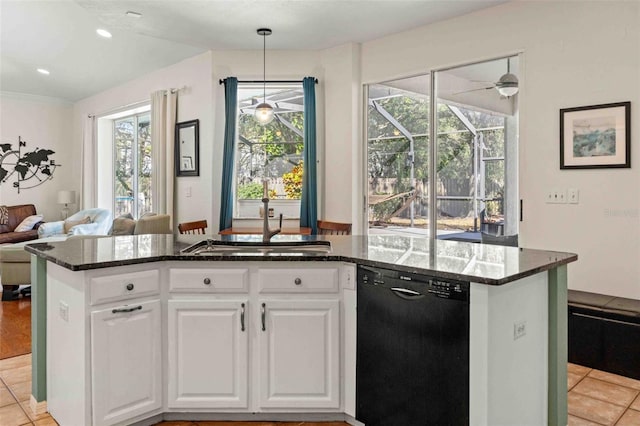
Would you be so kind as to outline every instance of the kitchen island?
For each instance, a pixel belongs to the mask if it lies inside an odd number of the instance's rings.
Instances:
[[[273,241],[306,240],[330,240],[332,250],[327,253],[236,253],[229,251],[207,256],[181,253],[182,249],[200,240],[202,236],[143,235],[139,236],[73,240],[29,245],[35,287],[32,294],[33,338],[33,405],[41,409],[47,400],[49,412],[62,424],[150,424],[161,419],[343,419],[355,423],[356,265],[385,268],[408,273],[470,282],[470,333],[469,424],[566,424],[566,299],[567,279],[566,264],[578,259],[575,254],[396,236],[295,237],[277,236]],[[235,236],[225,240],[231,243],[261,238],[254,236]],[[309,365],[323,365],[321,372],[310,372]],[[129,375],[132,364],[138,369],[134,379]],[[208,330],[207,339],[194,330]],[[139,348],[133,357],[126,347]]]

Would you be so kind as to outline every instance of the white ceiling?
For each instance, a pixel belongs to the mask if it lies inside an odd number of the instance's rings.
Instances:
[[[507,0],[207,0],[147,0],[143,1],[101,0],[0,0],[0,91],[46,96],[76,101],[208,50],[243,49],[262,49],[262,39],[255,33],[258,27],[271,27],[274,33],[267,40],[267,49],[317,50],[352,42],[363,42],[499,4]],[[98,28],[108,29],[113,35],[113,39],[103,39],[94,32]],[[128,11],[143,13],[141,18],[130,18],[124,14]],[[46,77],[37,73],[36,68],[46,68],[52,73]]]

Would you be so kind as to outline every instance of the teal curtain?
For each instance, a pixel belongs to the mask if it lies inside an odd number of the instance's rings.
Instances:
[[[224,80],[225,90],[225,124],[224,147],[222,177],[219,229],[224,230],[232,227],[233,207],[233,177],[235,161],[235,141],[237,110],[237,96],[238,80],[234,77],[228,77]]]
[[[315,77],[305,77],[303,80],[304,102],[304,162],[301,199],[300,227],[311,227],[313,236],[317,234],[317,195],[316,152],[316,116],[315,93]]]

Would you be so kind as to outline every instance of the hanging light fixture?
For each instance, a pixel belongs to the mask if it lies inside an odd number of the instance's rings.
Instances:
[[[518,92],[519,88],[518,83],[519,85],[518,79],[515,75],[510,73],[510,58],[507,58],[507,73],[501,76],[498,82],[495,83],[495,87],[502,96],[509,97],[514,95]]]
[[[266,36],[271,35],[273,30],[266,28],[261,28],[257,30],[258,35],[263,36],[263,102],[259,104],[255,107],[255,118],[260,124],[265,125],[271,122],[274,118],[274,112],[273,107],[266,102]]]

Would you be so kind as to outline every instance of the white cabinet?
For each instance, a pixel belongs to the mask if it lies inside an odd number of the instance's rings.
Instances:
[[[247,408],[248,400],[247,370],[248,364],[248,302],[246,298],[239,300],[169,300],[168,305],[168,407],[173,408]]]
[[[260,315],[259,358],[260,371],[258,375],[260,392],[259,403],[261,408],[340,408],[340,355],[340,341],[339,300],[272,300],[263,298],[259,302]]]
[[[292,265],[257,263],[249,266],[222,264],[204,268],[195,264],[171,265],[169,274],[168,327],[168,380],[167,407],[173,411],[189,408],[219,411],[300,411],[304,409],[334,411],[341,408],[340,390],[340,329],[339,268],[336,264],[319,266],[297,262]]]
[[[134,303],[93,311],[91,315],[91,347],[92,371],[91,380],[93,415],[93,425],[98,426],[115,424],[162,407],[161,330],[161,311],[159,299],[140,303]]]

